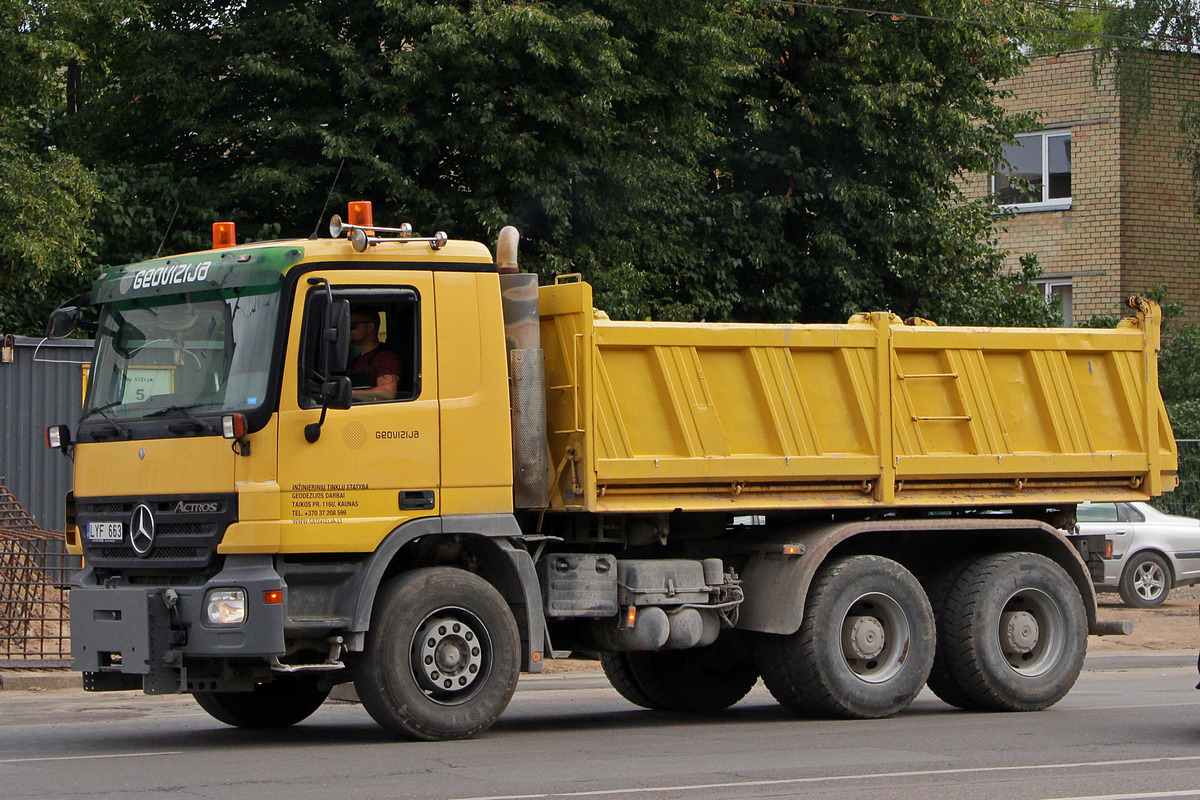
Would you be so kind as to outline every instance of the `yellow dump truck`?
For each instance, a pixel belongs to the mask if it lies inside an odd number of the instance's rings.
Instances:
[[[70,593],[73,656],[88,689],[193,694],[204,711],[230,725],[260,729],[297,724],[319,707],[335,684],[351,681],[375,721],[399,735],[432,740],[473,736],[494,723],[510,700],[519,674],[571,653],[596,653],[613,687],[634,704],[664,711],[716,711],[738,702],[761,679],[779,703],[799,714],[873,719],[900,711],[927,685],[952,706],[1035,711],[1059,701],[1078,678],[1089,632],[1100,634],[1091,579],[1102,566],[1090,539],[1073,537],[1075,505],[1084,500],[1142,500],[1174,487],[1177,455],[1157,387],[1158,308],[1142,300],[1114,331],[950,328],[882,313],[858,314],[842,325],[676,324],[614,321],[594,308],[589,285],[572,276],[545,287],[516,267],[516,231],[503,231],[495,256],[483,245],[374,225],[368,204],[352,204],[347,222],[331,221],[331,238],[238,245],[225,222],[214,229],[214,250],[113,268],[50,317],[48,335],[64,336],[96,309],[96,345],[82,417],[47,431],[49,443],[75,459],[75,489],[68,501],[68,546],[86,559]]]

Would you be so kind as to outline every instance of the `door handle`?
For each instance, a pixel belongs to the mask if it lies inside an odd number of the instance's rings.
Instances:
[[[416,491],[401,491],[399,494],[399,508],[402,510],[432,510],[435,506],[435,493],[431,490],[418,490]]]

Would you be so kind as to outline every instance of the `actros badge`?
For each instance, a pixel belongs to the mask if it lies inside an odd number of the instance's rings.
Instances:
[[[130,542],[137,556],[146,556],[153,546],[155,537],[155,523],[152,511],[147,504],[139,504],[132,512],[130,524]]]

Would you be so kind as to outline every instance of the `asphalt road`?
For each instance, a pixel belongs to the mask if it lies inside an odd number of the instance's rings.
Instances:
[[[926,692],[905,712],[889,720],[844,722],[793,719],[759,686],[740,704],[719,715],[693,717],[639,710],[626,703],[596,674],[524,678],[508,712],[492,730],[476,740],[433,744],[393,741],[354,703],[330,702],[299,727],[265,734],[235,730],[213,721],[187,697],[149,697],[136,693],[0,692],[0,798],[191,798],[275,800],[398,798],[417,800],[607,798],[637,800],[768,798],[851,798],[997,800],[1200,797],[1200,697],[1195,666],[1182,666],[1185,657],[1092,661],[1069,697],[1050,710],[1033,714],[980,714],[955,711]]]

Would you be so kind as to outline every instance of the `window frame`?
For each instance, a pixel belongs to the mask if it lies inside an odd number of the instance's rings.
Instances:
[[[1041,291],[1044,299],[1048,304],[1055,303],[1061,311],[1063,304],[1061,293],[1054,292],[1055,288],[1066,287],[1070,290],[1070,314],[1063,313],[1063,326],[1073,327],[1074,313],[1074,280],[1070,278],[1051,278],[1034,281],[1034,285]]]
[[[1072,131],[1058,129],[1020,134],[1015,137],[1018,143],[1030,139],[1037,138],[1040,142],[1041,182],[1042,200],[1019,203],[1002,203],[997,200],[997,205],[1003,210],[1021,213],[1071,209],[1073,202],[1074,181],[1072,179],[1071,194],[1064,198],[1050,198],[1050,163],[1049,152],[1050,140],[1065,138],[1069,144],[1072,139]],[[997,197],[997,177],[1001,174],[1013,174],[998,171],[1003,165],[999,163],[989,176],[992,197]],[[1073,175],[1073,169],[1068,173]]]
[[[410,402],[420,399],[422,390],[421,372],[422,298],[420,291],[412,285],[332,285],[333,300],[369,301],[380,306],[392,305],[398,308],[403,303],[412,303],[411,342],[402,352],[398,347],[391,346],[407,363],[408,377],[402,384],[396,398],[356,399],[353,403],[354,407],[387,403]],[[303,305],[303,316],[300,343],[300,363],[297,402],[301,409],[320,408],[321,401],[306,390],[305,377],[310,369],[315,370],[315,364],[310,363],[315,356],[316,347],[313,338],[320,326],[315,321],[326,298],[323,286],[312,286],[307,293]],[[403,342],[403,334],[393,330],[384,344],[398,344]],[[390,321],[399,322],[398,317],[392,317]]]

